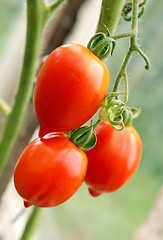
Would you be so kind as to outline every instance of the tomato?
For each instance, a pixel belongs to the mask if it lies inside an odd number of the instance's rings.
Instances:
[[[39,207],[51,207],[56,206],[64,202],[70,198],[77,190],[81,185],[84,180],[86,174],[87,166],[87,158],[84,152],[78,148],[69,140],[67,135],[58,133],[59,134],[48,135],[43,138],[38,138],[31,142],[25,149],[20,157],[15,169],[14,176],[14,181],[16,189],[20,196],[24,199],[24,203],[25,207],[32,205]]]
[[[126,183],[131,177],[135,172],[138,167],[141,158],[142,148],[142,144],[141,139],[138,133],[134,128],[126,125],[122,131],[118,131],[113,128],[109,121],[103,121],[97,126],[96,130],[97,139],[97,143],[93,149],[89,150],[86,154],[88,158],[88,167],[87,174],[85,180],[89,188],[89,191],[92,196],[97,196],[102,193],[106,193],[116,191]]]
[[[103,62],[98,58],[89,50],[85,47],[79,44],[68,44],[57,48],[50,54],[42,66],[37,79],[34,91],[34,107],[37,118],[40,124],[40,131],[39,136],[41,137],[50,132],[64,132],[76,129],[85,123],[93,116],[100,106],[108,90],[110,78],[109,71]]]

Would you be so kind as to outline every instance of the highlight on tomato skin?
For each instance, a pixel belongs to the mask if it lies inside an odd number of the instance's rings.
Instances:
[[[48,133],[53,132],[65,132],[73,130],[81,126],[91,118],[98,110],[109,88],[110,76],[109,70],[104,63],[87,48],[79,44],[66,44],[55,49],[48,57],[42,66],[37,79],[34,91],[33,102],[36,116],[40,124],[40,129],[39,136],[42,137]]]
[[[76,192],[83,182],[86,174],[87,166],[87,158],[84,152],[78,148],[71,142],[66,134],[60,133],[56,133],[54,134],[50,134],[44,138],[38,138],[31,142],[25,149],[19,159],[15,169],[14,176],[14,181],[15,187],[17,191],[24,201],[24,206],[27,207],[34,205],[38,207],[51,207],[56,206],[66,201],[73,196],[74,193]]]
[[[103,193],[108,193],[116,191],[129,181],[137,169],[140,162],[142,151],[142,142],[140,137],[137,131],[133,127],[129,126],[125,126],[122,131],[118,131],[113,128],[109,121],[103,121],[95,128],[97,139],[97,143],[94,148],[86,152],[88,160],[88,167],[86,176],[85,181],[88,186],[89,192],[94,197],[99,195]]]

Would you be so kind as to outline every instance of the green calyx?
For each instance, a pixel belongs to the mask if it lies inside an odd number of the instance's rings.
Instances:
[[[129,1],[127,2],[126,2],[124,6],[121,14],[126,21],[131,21],[132,11],[132,3],[133,2]],[[146,3],[146,1],[143,1],[143,2],[139,4],[139,7],[138,18],[142,16],[144,13],[144,6]]]
[[[117,96],[125,93],[123,93],[111,92],[113,93],[109,93],[105,98],[102,104],[102,109],[100,110],[99,117],[100,120],[109,120],[109,121],[115,129],[119,131],[123,129],[124,128],[123,115],[123,114],[125,103],[118,99],[116,99]],[[117,126],[119,125],[120,127]]]
[[[124,102],[118,99],[118,96],[123,94],[125,93],[121,93],[114,92],[110,93],[109,93],[105,98],[101,106],[102,107],[99,113],[99,119],[102,120],[106,120],[110,122],[115,129],[119,131],[123,130],[124,126],[128,125],[132,125],[133,119],[137,118],[140,114],[141,110],[140,109],[127,107]]]
[[[95,126],[96,125],[94,125],[88,126],[84,126],[72,131],[70,134],[70,141],[71,141],[78,147],[82,150],[87,151],[93,148],[95,145],[97,141],[96,135],[94,130]]]
[[[141,113],[141,109],[139,108],[133,108],[125,107],[123,113],[123,120],[124,124],[129,126],[132,125],[134,119],[138,117],[139,117],[140,113]]]
[[[110,33],[107,27],[106,26],[107,32],[107,34],[106,34],[102,32],[96,33],[90,40],[87,46],[88,49],[93,53],[100,59],[103,60],[111,53],[111,55],[112,55],[116,45],[114,39],[110,37]]]

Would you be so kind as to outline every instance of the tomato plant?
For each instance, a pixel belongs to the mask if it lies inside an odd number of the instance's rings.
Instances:
[[[111,192],[115,191],[125,184],[131,177],[135,172],[139,164],[141,156],[142,148],[142,144],[141,139],[137,131],[133,127],[129,126],[125,126],[122,131],[118,131],[107,121],[103,121],[96,127],[97,143],[94,148],[87,152],[86,153],[88,160],[88,167],[87,174],[85,180],[89,187],[90,194],[93,196],[97,196],[105,192]]]
[[[15,169],[14,177],[14,181],[16,189],[19,194],[24,200],[24,205],[27,207],[33,205],[40,207],[51,207],[59,205],[67,200],[75,193],[82,183],[84,179],[86,174],[87,164],[87,158],[84,152],[75,146],[68,138],[67,134],[56,133],[58,134],[51,134],[47,135],[43,138],[38,138],[31,142],[25,149],[20,157]]]
[[[34,92],[34,105],[36,116],[40,124],[40,131],[39,136],[43,136],[47,133],[57,131],[63,132],[72,130],[77,128],[86,122],[93,116],[100,106],[108,90],[110,78],[109,71],[102,61],[98,58],[89,50],[85,47],[79,44],[68,44],[57,48],[50,54],[42,66],[37,79]]]

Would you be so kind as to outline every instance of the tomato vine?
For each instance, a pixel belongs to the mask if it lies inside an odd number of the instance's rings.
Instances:
[[[115,42],[116,40],[129,37],[130,39],[130,45],[121,67],[114,84],[112,92],[107,95],[102,105],[101,106],[102,108],[99,116],[101,120],[109,120],[113,127],[118,131],[123,130],[125,125],[131,125],[134,118],[138,117],[140,113],[140,109],[134,108],[130,108],[126,105],[128,101],[128,82],[127,67],[129,63],[131,57],[134,52],[136,52],[144,59],[145,63],[145,68],[147,71],[150,67],[150,62],[146,54],[142,51],[137,42],[138,30],[138,18],[140,17],[139,10],[140,7],[144,7],[147,1],[140,2],[139,4],[139,0],[133,0],[125,3],[122,12],[124,16],[124,10],[130,5],[131,9],[125,12],[126,16],[127,16],[129,12],[132,12],[131,17],[131,31],[117,35],[113,35],[115,29],[109,26],[108,20],[112,22],[112,18],[104,18],[103,24],[100,18],[99,23],[96,34],[91,38],[88,44],[88,48],[103,61],[107,58],[110,53],[112,54],[115,48]],[[123,77],[124,81],[125,91],[124,93],[118,93],[118,89],[120,82]],[[109,7],[110,1],[103,1],[103,5],[108,11]],[[124,101],[119,100],[119,96],[124,94]],[[119,4],[123,4],[119,0]],[[117,125],[121,125],[121,127],[117,127]],[[100,16],[101,17],[103,13],[102,11]],[[93,143],[92,148],[95,147]],[[112,16],[110,13],[109,17]],[[83,132],[84,136],[86,134]],[[85,132],[86,126],[84,130]],[[80,134],[81,136],[81,129]]]
[[[45,4],[44,0],[27,0],[27,26],[26,43],[24,57],[23,65],[21,74],[19,86],[14,103],[6,121],[5,126],[0,144],[0,174],[1,174],[7,158],[12,148],[15,141],[20,128],[22,119],[26,108],[29,101],[31,97],[32,90],[37,61],[39,54],[43,31],[49,19],[52,14],[65,0],[57,0],[56,2],[49,6]]]
[[[117,91],[119,84],[121,78],[125,76],[126,79],[127,77],[126,69],[130,59],[133,53],[133,52],[137,52],[143,58],[145,62],[146,63],[145,68],[147,71],[150,67],[150,62],[148,58],[145,54],[140,48],[137,42],[138,28],[138,13],[139,1],[137,0],[133,0],[133,7],[131,21],[132,21],[131,26],[131,32],[126,35],[125,34],[125,38],[126,36],[130,37],[130,46],[127,53],[123,63],[121,67],[120,71],[117,77],[113,88],[113,92]],[[123,35],[119,37],[123,37]],[[117,37],[116,39],[118,39]],[[130,34],[131,33],[131,36]],[[113,37],[114,39],[114,36]],[[127,95],[127,92],[126,93]]]
[[[113,91],[106,96],[102,105],[101,104],[100,119],[95,123],[88,127],[84,126],[70,132],[70,140],[76,144],[80,148],[84,150],[90,150],[96,144],[95,131],[96,126],[103,120],[109,120],[116,130],[122,130],[126,124],[131,125],[131,119],[136,117],[140,113],[139,109],[134,108],[130,108],[126,106],[128,99],[128,84],[127,67],[133,53],[136,52],[145,60],[145,69],[150,69],[150,62],[148,58],[139,46],[137,42],[138,30],[138,18],[144,13],[144,7],[148,0],[145,0],[141,3],[137,0],[127,2],[124,0],[103,0],[100,15],[95,37],[90,40],[94,41],[98,44],[97,38],[100,44],[101,38],[105,41],[105,45],[103,47],[106,51],[102,57],[107,57],[110,52],[112,54],[115,47],[115,41],[124,38],[130,38],[130,45],[114,84]],[[0,144],[0,175],[2,171],[6,160],[17,136],[25,110],[31,96],[31,94],[36,67],[36,61],[38,57],[43,33],[46,24],[52,14],[65,0],[59,0],[49,6],[45,5],[44,0],[39,1],[37,0],[27,0],[27,28],[26,43],[23,66],[21,75],[19,88],[11,111],[3,101],[0,101],[0,108],[4,114],[8,116]],[[126,21],[131,20],[131,30],[132,31],[115,35],[115,34],[121,13]],[[97,47],[91,42],[88,44],[91,51],[97,54],[101,54],[101,46],[96,48],[90,48],[93,46]],[[124,79],[125,85],[125,93],[119,93],[118,90],[119,85],[122,78]],[[27,234],[28,234],[30,221],[29,222],[22,238],[24,240]],[[119,98],[120,95],[124,95],[124,99],[122,102]],[[35,216],[36,207],[31,218]],[[117,127],[119,125],[123,126],[121,128]],[[127,15],[131,13],[131,17]],[[90,139],[93,133],[93,136],[91,140]]]

